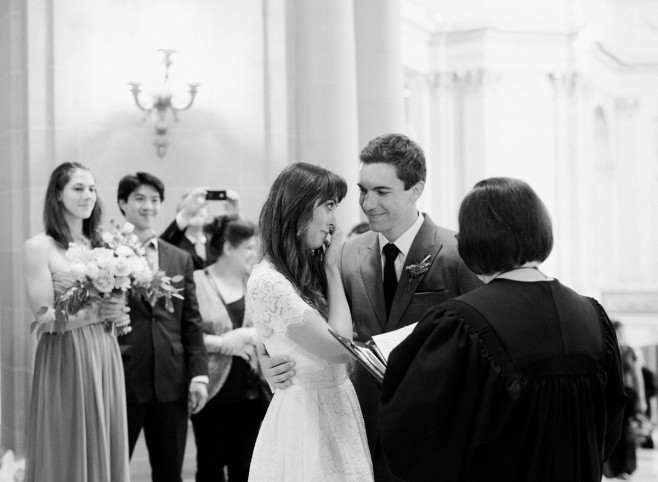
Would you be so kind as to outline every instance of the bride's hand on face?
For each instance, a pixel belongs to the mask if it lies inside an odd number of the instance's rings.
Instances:
[[[325,240],[324,265],[326,269],[333,267],[338,268],[340,264],[341,249],[343,242],[343,233],[339,226],[335,226],[329,240]]]

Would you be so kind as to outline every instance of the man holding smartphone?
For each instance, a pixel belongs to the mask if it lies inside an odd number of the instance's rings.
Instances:
[[[191,255],[195,270],[202,269],[208,264],[206,253],[206,239],[203,233],[203,226],[210,220],[208,201],[222,201],[227,203],[226,208],[228,212],[237,214],[239,197],[235,191],[227,190],[210,190],[206,187],[196,187],[185,195],[178,206],[178,211],[174,220],[161,235],[160,238],[182,249]]]

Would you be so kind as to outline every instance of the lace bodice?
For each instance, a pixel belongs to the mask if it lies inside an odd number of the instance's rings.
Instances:
[[[295,363],[296,374],[293,380],[293,385],[318,388],[342,383],[347,377],[346,363],[350,357],[328,333],[329,326],[323,317],[300,297],[293,285],[267,261],[263,261],[254,267],[248,282],[247,295],[249,299],[252,319],[259,336],[263,339],[270,356],[287,354]]]

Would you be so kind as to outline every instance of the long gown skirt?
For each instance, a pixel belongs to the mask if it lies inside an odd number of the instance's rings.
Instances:
[[[97,323],[77,328],[64,334],[43,334],[38,342],[27,433],[26,482],[129,482],[128,442],[124,377],[120,351],[116,339],[108,333],[105,324]]]

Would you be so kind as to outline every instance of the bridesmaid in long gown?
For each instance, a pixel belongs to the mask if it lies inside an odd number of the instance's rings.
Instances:
[[[44,215],[45,232],[36,235],[26,241],[24,247],[24,275],[29,304],[40,324],[45,324],[37,346],[31,401],[27,423],[26,482],[127,482],[129,478],[128,445],[123,370],[118,344],[107,328],[107,321],[123,326],[130,322],[124,304],[114,298],[82,310],[68,320],[65,333],[57,333],[45,315],[38,315],[42,306],[52,306],[55,299],[74,282],[70,273],[71,263],[66,256],[68,245],[73,242],[90,247],[97,245],[101,210],[100,202],[97,197],[94,178],[88,168],[78,163],[65,163],[58,166],[51,175],[45,198]]]

